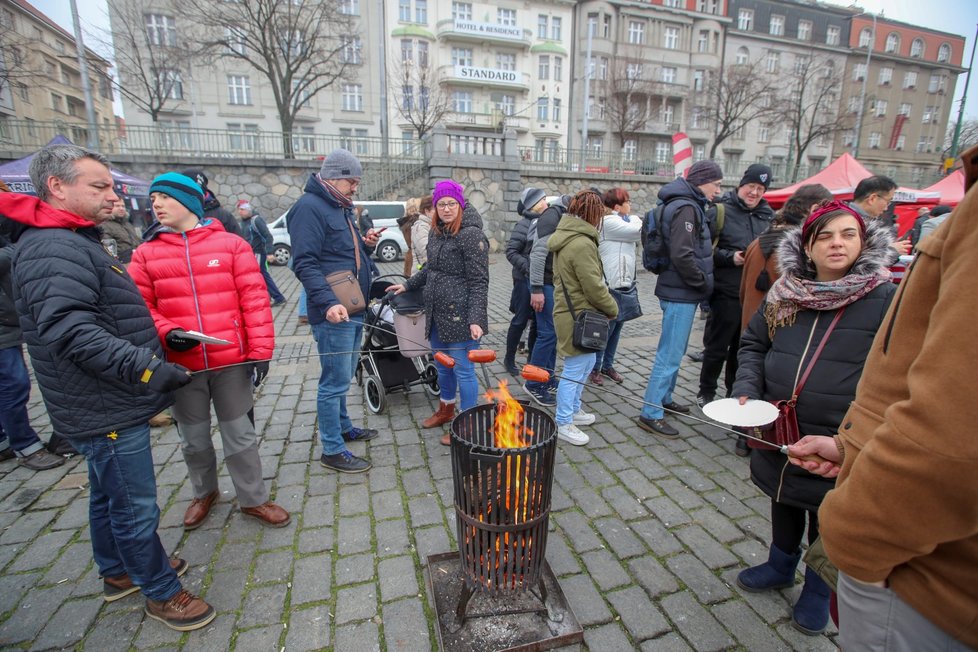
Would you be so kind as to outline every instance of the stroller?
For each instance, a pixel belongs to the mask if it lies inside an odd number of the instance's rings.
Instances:
[[[439,396],[438,379],[429,344],[425,338],[425,321],[420,291],[391,295],[386,292],[387,286],[407,281],[403,275],[392,274],[375,279],[370,287],[367,310],[364,319],[363,341],[356,370],[356,380],[363,390],[364,399],[369,410],[376,415],[385,409],[388,394],[395,392],[409,392],[411,387],[420,385],[432,396]]]

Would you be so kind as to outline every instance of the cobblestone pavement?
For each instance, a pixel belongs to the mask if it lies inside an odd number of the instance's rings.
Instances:
[[[85,462],[77,457],[58,469],[34,473],[5,461],[0,471],[0,645],[6,649],[155,650],[425,650],[437,648],[437,635],[422,573],[427,555],[455,549],[450,457],[438,441],[441,431],[418,428],[436,403],[419,388],[392,396],[384,414],[370,415],[355,383],[348,398],[355,421],[381,430],[379,439],[350,446],[356,454],[368,454],[375,467],[364,475],[342,476],[321,467],[314,425],[318,365],[308,327],[299,325],[295,313],[299,286],[285,267],[272,272],[290,302],[277,310],[278,356],[255,406],[264,470],[276,500],[293,513],[293,523],[282,529],[267,529],[238,513],[230,481],[222,466],[220,501],[201,529],[184,533],[181,518],[192,497],[175,427],[152,430],[163,541],[168,549],[191,562],[183,584],[215,605],[219,615],[206,630],[182,634],[144,617],[139,595],[104,604],[87,528],[87,476]],[[634,426],[639,407],[595,388],[584,392],[586,409],[599,415],[586,448],[559,444],[547,557],[584,630],[588,650],[835,650],[831,637],[806,637],[790,627],[790,609],[801,587],[762,594],[743,593],[733,582],[738,570],[765,559],[770,533],[768,500],[750,483],[746,461],[733,455],[733,440],[716,429],[688,420],[679,440],[660,440]],[[653,277],[643,272],[639,282],[645,316],[626,325],[616,365],[626,382],[615,390],[642,397],[660,324]],[[490,330],[483,344],[503,352],[511,285],[510,266],[501,254],[491,256]],[[687,360],[679,378],[677,401],[693,403],[699,366]],[[31,418],[44,439],[52,432],[36,387],[31,400]],[[690,348],[699,347],[703,324],[697,320]],[[501,363],[490,364],[492,379],[506,377]]]

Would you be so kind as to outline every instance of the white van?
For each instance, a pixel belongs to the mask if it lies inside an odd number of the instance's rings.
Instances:
[[[394,262],[406,252],[407,244],[397,224],[396,220],[405,214],[405,202],[391,201],[356,201],[354,205],[367,209],[376,229],[384,228],[375,250],[375,256],[385,262]],[[287,226],[288,210],[277,219],[268,225],[273,239],[273,245],[270,253],[274,256],[276,265],[286,265],[291,257],[291,241]]]

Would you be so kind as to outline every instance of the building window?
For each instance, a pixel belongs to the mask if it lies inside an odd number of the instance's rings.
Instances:
[[[765,125],[761,125],[758,129],[758,142],[763,143],[770,142],[770,130],[769,126]]]
[[[456,2],[452,2],[452,18],[456,21],[472,21],[472,3]]]
[[[937,58],[938,62],[944,63],[949,62],[951,55],[951,48],[946,42],[940,45],[938,52],[938,56]]]
[[[903,89],[915,89],[917,82],[917,72],[909,71],[905,73],[903,84]]]
[[[709,31],[705,30],[701,30],[698,32],[697,45],[697,51],[701,53],[708,51],[709,45]]]
[[[926,106],[922,116],[921,121],[923,124],[927,124],[933,122],[931,121],[936,121],[937,117],[936,113],[937,107],[935,106],[930,105]]]
[[[293,128],[292,142],[293,150],[297,152],[312,153],[316,151],[314,129],[311,127],[304,127]]]
[[[745,47],[739,47],[735,55],[735,63],[738,65],[747,65],[749,61],[749,50]]]
[[[831,45],[839,45],[840,41],[840,33],[841,35],[840,27],[836,26],[828,26],[826,33],[826,44]]]
[[[346,83],[341,86],[342,110],[347,111],[362,111],[363,107],[362,84],[355,84]]]
[[[472,113],[473,96],[472,92],[466,91],[454,91],[452,97],[452,110],[458,113]]]
[[[342,36],[342,42],[341,59],[343,63],[357,65],[362,64],[362,45],[360,36]]]
[[[544,97],[538,99],[537,104],[537,117],[538,121],[542,122],[546,122],[549,117],[549,99]]]
[[[548,34],[549,28],[549,19],[547,15],[538,15],[538,26],[537,35],[538,39],[546,39]]]
[[[738,13],[738,18],[737,29],[745,31],[750,31],[752,28],[754,14],[753,10],[747,9],[740,9]]]
[[[643,75],[643,65],[640,63],[628,63],[626,66],[626,80],[632,81],[642,79]],[[663,68],[663,73],[664,75],[665,68]]]
[[[705,82],[705,71],[701,69],[698,69],[693,71],[693,91],[700,92],[704,90]]]
[[[664,41],[663,45],[665,49],[679,49],[679,28],[675,27],[666,27],[664,31]]]
[[[888,101],[884,100],[877,100],[875,106],[874,112],[876,117],[883,117],[886,115],[888,108]]]
[[[51,93],[51,106],[54,111],[60,113],[65,113],[64,103],[64,99],[62,95],[55,93]]]
[[[603,17],[602,28],[602,32],[603,38],[607,39],[611,39],[612,23],[612,16],[609,14],[604,14]]]
[[[899,114],[908,118],[911,116],[912,110],[912,103],[901,103],[899,110]]]
[[[163,46],[168,46],[172,47],[176,46],[176,34],[175,21],[173,17],[159,14],[146,14],[144,17],[147,33],[147,38],[150,45]]]
[[[228,52],[236,54],[244,54],[246,50],[246,39],[245,35],[241,29],[235,26],[227,26],[225,29],[225,40]]]
[[[900,134],[897,138],[896,145],[895,149],[898,151],[902,151],[905,147],[906,140],[906,136],[904,134]]]
[[[598,59],[598,63],[597,78],[600,80],[606,80],[608,76],[609,64],[609,59],[606,57],[601,57]]]
[[[853,65],[853,81],[862,81],[866,76],[866,72],[867,68],[865,63],[861,62]]]
[[[562,19],[559,17],[553,17],[551,20],[551,39],[559,42],[562,38]]]
[[[603,146],[603,137],[597,136],[589,136],[587,140],[586,147],[589,156],[593,158],[597,158],[602,156]]]
[[[664,164],[672,161],[672,143],[665,141],[657,141],[655,145],[655,159],[656,163]]]
[[[550,55],[540,55],[538,61],[538,80],[549,80],[550,62]]]
[[[340,0],[339,11],[341,14],[348,15],[359,15],[360,13],[359,0]]]
[[[671,8],[685,8],[685,0],[663,0],[663,6]]]
[[[561,98],[553,98],[553,108],[552,112],[553,118],[553,122],[561,122]]]
[[[885,48],[885,52],[890,53],[895,53],[899,50],[900,44],[900,36],[896,33],[891,33],[886,37]]]
[[[258,150],[258,124],[227,123],[227,130],[229,133],[229,148],[233,150]]]
[[[184,100],[183,80],[178,70],[164,70],[162,80],[166,98],[174,100]]]
[[[515,26],[517,23],[516,10],[510,9],[497,8],[497,24],[507,26]]]
[[[553,61],[553,81],[562,81],[562,57],[554,56]]]
[[[634,161],[636,158],[638,149],[637,145],[637,141],[633,139],[625,140],[622,150],[624,160],[629,161]]]
[[[893,68],[887,67],[882,67],[879,71],[878,81],[880,85],[890,85],[892,80]]]
[[[515,111],[515,96],[506,94],[499,95],[494,93],[492,100],[496,109],[504,115],[508,116],[513,114]]]
[[[415,23],[426,24],[427,22],[427,0],[415,0]]]
[[[414,92],[413,85],[402,85],[402,110],[406,112],[412,111],[414,107]]]
[[[769,26],[769,34],[777,36],[784,36],[784,31],[785,17],[782,15],[771,15]]]
[[[665,66],[660,69],[660,82],[672,84],[676,83],[677,71],[677,67],[671,67]],[[639,72],[641,72],[641,64],[637,64],[639,67]]]
[[[872,30],[869,28],[863,28],[860,32],[859,36],[858,45],[859,48],[869,48],[872,40]]]
[[[798,20],[797,39],[807,41],[811,39],[812,29],[812,22],[807,20]]]
[[[497,69],[511,71],[516,71],[516,55],[509,53],[498,53],[496,60],[496,65]]]
[[[780,65],[780,53],[776,51],[769,51],[765,60],[765,70],[769,73],[774,73],[778,72]]]
[[[928,92],[933,93],[943,93],[945,89],[946,79],[943,75],[937,74],[933,74],[930,78]]]
[[[452,48],[452,66],[473,66],[473,50],[469,48]]]
[[[718,4],[717,0],[697,0],[697,11],[701,13],[716,14],[718,13]]]
[[[881,139],[881,132],[874,131],[869,134],[869,146],[873,149],[877,149],[880,147]]]
[[[644,41],[644,23],[640,21],[629,21],[628,26],[628,44],[642,44]]]
[[[410,22],[411,18],[411,0],[399,0],[399,22]]]
[[[911,57],[918,58],[922,57],[924,53],[924,44],[923,40],[919,38],[915,38],[911,43],[910,54]]]
[[[228,99],[228,103],[232,105],[251,105],[251,97],[250,82],[248,77],[244,75],[227,75]]]
[[[703,160],[706,158],[706,146],[703,144],[696,144],[693,148],[693,162]]]
[[[807,70],[810,62],[808,56],[797,56],[795,59],[794,73],[797,75],[803,76]]]

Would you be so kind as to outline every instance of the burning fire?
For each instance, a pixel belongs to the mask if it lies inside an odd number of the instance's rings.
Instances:
[[[496,404],[496,413],[494,427],[494,445],[498,448],[522,448],[530,445],[529,437],[534,434],[532,430],[526,427],[524,420],[524,407],[509,393],[506,380],[500,380],[498,390],[488,389],[485,397]]]

